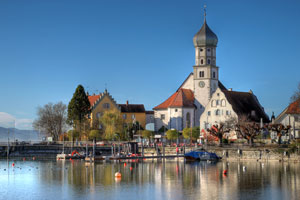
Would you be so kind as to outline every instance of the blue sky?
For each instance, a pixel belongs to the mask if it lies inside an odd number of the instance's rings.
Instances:
[[[295,0],[284,1],[268,0],[264,1],[254,0],[250,1],[212,0],[208,1],[194,0],[181,1],[177,0],[108,0],[104,1],[54,0],[19,1],[1,0],[0,5],[0,92],[0,126],[13,120],[18,128],[30,129],[32,120],[36,118],[36,108],[50,102],[55,103],[61,101],[68,104],[78,84],[82,84],[90,93],[98,93],[104,91],[106,84],[109,91],[118,103],[125,103],[126,99],[131,103],[143,103],[147,109],[151,109],[169,97],[181,84],[193,69],[194,61],[194,49],[192,39],[195,33],[201,28],[203,21],[203,5],[207,4],[207,23],[219,38],[217,52],[217,64],[220,68],[220,79],[226,87],[239,91],[253,91],[269,115],[274,111],[276,116],[289,104],[289,99],[300,80],[300,38],[300,2]]]

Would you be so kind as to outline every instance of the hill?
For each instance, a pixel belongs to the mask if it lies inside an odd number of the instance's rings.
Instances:
[[[45,136],[43,134],[38,132],[39,131],[31,130],[21,130],[14,128],[8,128],[0,127],[0,142],[7,142],[8,138],[8,133],[9,135],[9,140],[12,141],[16,140],[21,141],[36,141],[43,140],[41,139]]]

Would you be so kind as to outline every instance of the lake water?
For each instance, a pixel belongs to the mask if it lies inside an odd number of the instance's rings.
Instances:
[[[286,163],[274,162],[262,163],[253,161],[249,162],[223,162],[213,163],[201,162],[187,163],[182,160],[150,161],[138,162],[104,163],[86,163],[83,161],[12,161],[0,160],[0,199],[128,199],[132,200],[145,199],[229,199],[300,199],[300,163]],[[115,179],[114,173],[120,171],[122,175],[122,179]],[[222,174],[224,169],[228,169],[227,176]]]

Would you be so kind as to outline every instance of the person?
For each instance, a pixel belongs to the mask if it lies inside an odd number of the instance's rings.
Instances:
[[[178,156],[179,151],[178,146],[176,148],[176,153]]]
[[[182,155],[183,151],[183,147],[182,148],[182,145],[180,150]]]
[[[158,154],[159,156],[161,151],[159,147],[158,146],[157,150],[158,152]]]

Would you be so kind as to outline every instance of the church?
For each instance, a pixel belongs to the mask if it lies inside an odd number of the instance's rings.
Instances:
[[[198,126],[202,129],[207,127],[202,124],[208,124],[207,121],[200,125],[200,119],[206,108],[210,103],[213,94],[217,91],[227,91],[227,89],[219,80],[219,68],[216,63],[216,51],[218,42],[218,38],[214,32],[208,27],[206,20],[206,14],[204,14],[204,22],[200,30],[195,35],[193,38],[193,42],[195,50],[195,64],[193,67],[193,71],[184,81],[174,94],[173,94],[162,103],[153,108],[155,121],[155,132],[162,128],[173,129],[180,131],[187,127],[192,127]],[[250,107],[256,110],[236,110],[237,113],[232,113],[232,116],[250,115],[254,113],[261,115],[255,117],[258,119],[262,118],[268,121],[268,117],[264,111],[263,107],[259,103],[256,97],[252,93],[247,96],[256,99],[250,102],[256,104]],[[241,104],[246,101],[242,101],[243,95],[235,95],[235,102],[239,102],[239,97]],[[241,108],[247,106],[233,106],[233,107]]]

